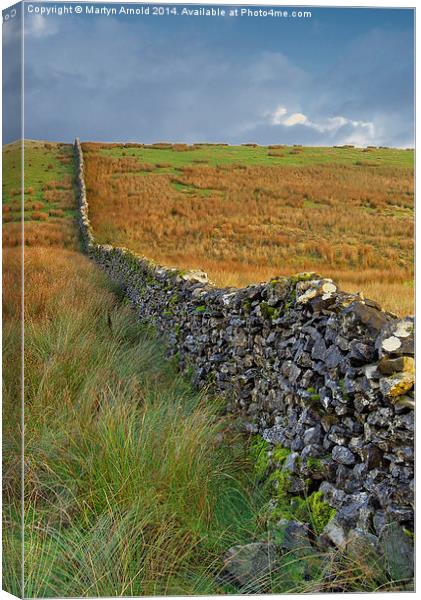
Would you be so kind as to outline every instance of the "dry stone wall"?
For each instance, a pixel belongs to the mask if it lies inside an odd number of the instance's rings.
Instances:
[[[198,386],[211,384],[226,397],[228,411],[242,416],[247,429],[262,436],[273,447],[280,445],[291,450],[282,468],[288,474],[291,493],[300,493],[305,485],[322,491],[326,500],[337,512],[323,534],[330,542],[342,547],[355,531],[380,538],[390,522],[401,532],[413,531],[414,473],[414,397],[413,318],[400,319],[382,310],[378,304],[357,294],[344,293],[330,280],[311,274],[275,278],[268,282],[241,289],[218,289],[209,283],[204,272],[164,268],[126,249],[96,243],[90,222],[84,175],[84,163],[80,141],[75,140],[81,233],[86,251],[123,291],[130,300],[140,319],[153,323],[166,340],[171,353],[176,354],[182,368],[191,367]]]

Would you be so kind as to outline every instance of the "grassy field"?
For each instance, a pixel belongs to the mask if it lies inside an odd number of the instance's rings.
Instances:
[[[84,143],[88,196],[94,229],[100,242],[123,245],[169,266],[203,268],[217,285],[239,287],[278,275],[287,275],[302,271],[314,271],[337,280],[345,290],[358,291],[380,302],[383,307],[400,315],[413,312],[413,216],[414,206],[413,183],[413,151],[382,148],[314,148],[273,146],[267,147],[249,146],[158,144],[150,146]]]
[[[25,189],[25,402],[24,505],[25,597],[41,597],[244,593],[250,590],[232,587],[218,579],[223,554],[230,546],[268,537],[265,520],[270,491],[262,482],[253,445],[222,412],[219,398],[195,391],[172,363],[164,358],[164,350],[152,331],[140,326],[121,295],[80,251],[75,214],[76,201],[73,183],[73,162],[70,146],[27,141]],[[22,593],[19,578],[21,555],[21,501],[19,416],[20,386],[18,369],[21,333],[19,294],[20,260],[18,191],[20,174],[17,144],[5,147],[3,158],[7,176],[4,193],[7,219],[3,227],[4,275],[3,492],[3,588],[14,594]],[[261,583],[266,592],[398,589],[375,562],[344,556],[330,565],[324,555],[311,555],[312,574],[309,579],[303,557],[285,555],[277,571]],[[327,567],[332,575],[330,581],[320,584]]]
[[[74,172],[72,146],[68,145],[26,141],[25,146],[25,191],[24,200],[25,246],[60,246],[68,248],[78,248],[77,231],[74,224],[77,211],[73,186]],[[6,145],[3,150],[4,171],[3,182],[3,227],[4,245],[8,247],[17,246],[20,242],[20,221],[21,183],[19,175],[19,153],[14,145]]]
[[[71,147],[53,144],[26,143],[26,183],[32,191],[25,194],[26,245],[25,258],[25,592],[27,597],[201,593],[220,591],[214,579],[218,560],[227,547],[246,539],[256,531],[255,517],[264,501],[255,486],[247,445],[238,434],[227,434],[226,423],[220,419],[220,402],[195,392],[172,364],[164,359],[163,350],[150,331],[141,328],[123,299],[111,289],[104,276],[80,253],[75,218],[75,197],[73,189]],[[20,530],[20,441],[16,433],[17,418],[12,409],[19,403],[19,381],[15,374],[20,352],[20,315],[16,284],[19,280],[18,190],[19,186],[18,146],[7,146],[3,157],[8,176],[4,189],[7,220],[4,224],[4,338],[5,342],[4,397],[4,582],[7,590],[19,594]],[[65,195],[67,205],[62,214],[52,213]],[[38,211],[47,216],[39,221]]]

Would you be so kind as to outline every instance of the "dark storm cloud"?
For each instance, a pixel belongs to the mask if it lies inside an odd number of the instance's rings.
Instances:
[[[241,24],[218,30],[201,20],[194,23],[137,21],[114,18],[31,18],[27,17],[25,88],[26,137],[71,140],[76,135],[91,140],[190,141],[210,141],[274,143],[296,143],[328,145],[342,143],[397,145],[410,145],[413,141],[413,53],[411,28],[388,24],[388,30],[375,27],[362,33],[354,23],[355,32],[336,54],[318,59],[323,48],[323,36],[315,26],[301,39],[309,54],[303,59],[291,50],[294,41],[276,36],[276,29],[266,40],[262,21],[255,21],[260,30],[241,44]]]
[[[22,89],[21,48],[21,43],[22,39],[21,30],[20,7],[16,5],[15,9],[14,17],[8,19],[3,22],[3,37],[2,41],[3,49],[2,65],[3,71],[2,85],[3,93],[2,117],[3,123],[3,139],[5,143],[22,137],[22,126],[21,111]],[[9,17],[12,9],[8,9]]]

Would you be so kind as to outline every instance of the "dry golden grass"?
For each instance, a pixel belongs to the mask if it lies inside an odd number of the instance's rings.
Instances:
[[[221,442],[220,403],[195,392],[164,354],[164,349],[136,319],[134,312],[113,290],[105,275],[72,244],[78,234],[75,220],[69,214],[56,224],[46,212],[47,222],[33,221],[33,212],[25,226],[25,414],[21,415],[21,281],[22,249],[19,245],[21,222],[5,223],[3,302],[4,362],[3,462],[4,490],[3,526],[5,554],[2,584],[11,593],[22,596],[22,516],[24,527],[24,580],[26,597],[79,597],[92,593],[99,597],[191,594],[222,591],[215,579],[215,565],[225,549],[254,533],[254,515],[260,511],[261,501],[246,452],[237,435]],[[25,423],[25,482],[22,508],[20,417]]]
[[[85,144],[86,180],[93,227],[100,242],[123,245],[169,266],[203,268],[217,285],[242,286],[276,276],[311,270],[333,278],[349,291],[358,291],[380,302],[383,307],[400,315],[413,312],[413,171],[411,167],[357,160],[349,164],[323,163],[298,166],[240,163],[241,155],[234,164],[205,165],[202,158],[183,165],[171,159],[174,152],[185,151],[184,144],[168,151],[168,144],[155,145],[154,153],[142,154],[147,148],[135,149],[136,156],[114,156],[108,151],[116,145]],[[268,160],[282,160],[283,153],[305,157],[305,149],[297,147],[279,152],[267,151]],[[144,161],[145,156],[150,160],[155,152],[158,163]],[[162,162],[162,148],[171,161]],[[207,152],[210,160],[215,149],[209,148]]]
[[[193,391],[167,360],[157,342],[139,326],[131,309],[114,295],[101,271],[77,249],[77,228],[72,214],[66,214],[61,223],[49,218],[58,209],[49,207],[48,222],[26,222],[25,249],[25,418],[24,563],[26,597],[80,597],[91,592],[98,596],[196,595],[241,592],[219,582],[215,576],[226,548],[265,536],[261,515],[267,494],[261,494],[249,462],[255,463],[238,435],[221,434],[218,403]],[[21,423],[19,362],[21,354],[21,273],[20,222],[5,224],[3,284],[5,349],[4,356],[4,492],[3,531],[7,557],[3,571],[4,587],[15,595],[21,595],[21,447],[19,432]],[[288,558],[267,584],[267,593],[338,591],[368,591],[410,589],[402,585],[391,585],[382,570],[344,560],[332,574],[334,581],[326,590],[321,586],[317,568],[319,557],[313,556],[315,579],[301,578],[296,557]],[[41,193],[37,179],[32,197]],[[53,154],[57,145],[45,144]],[[7,213],[18,213],[19,205]]]
[[[62,247],[75,249],[79,246],[78,233],[73,223],[62,219],[53,220],[52,219],[45,221],[30,221],[25,224],[24,234],[25,238],[25,247],[35,246],[48,247]],[[3,229],[3,245],[10,247],[17,247],[21,246],[21,224],[17,222],[10,222]]]
[[[25,250],[25,316],[28,320],[37,321],[44,319],[51,319],[52,311],[58,314],[70,310],[82,313],[87,305],[87,299],[95,292],[100,296],[103,291],[103,276],[87,258],[79,252],[71,249],[42,246],[33,246]],[[6,321],[11,318],[18,320],[20,316],[20,294],[16,292],[20,287],[22,257],[21,248],[14,248],[6,247],[3,251],[3,263],[8,266],[3,271],[3,313]],[[98,290],[94,289],[98,284]]]

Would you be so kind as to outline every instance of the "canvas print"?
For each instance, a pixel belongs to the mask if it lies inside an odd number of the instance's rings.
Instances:
[[[22,2],[4,9],[3,15],[3,589],[20,598],[390,592],[414,590],[414,8],[403,8],[172,3]]]

